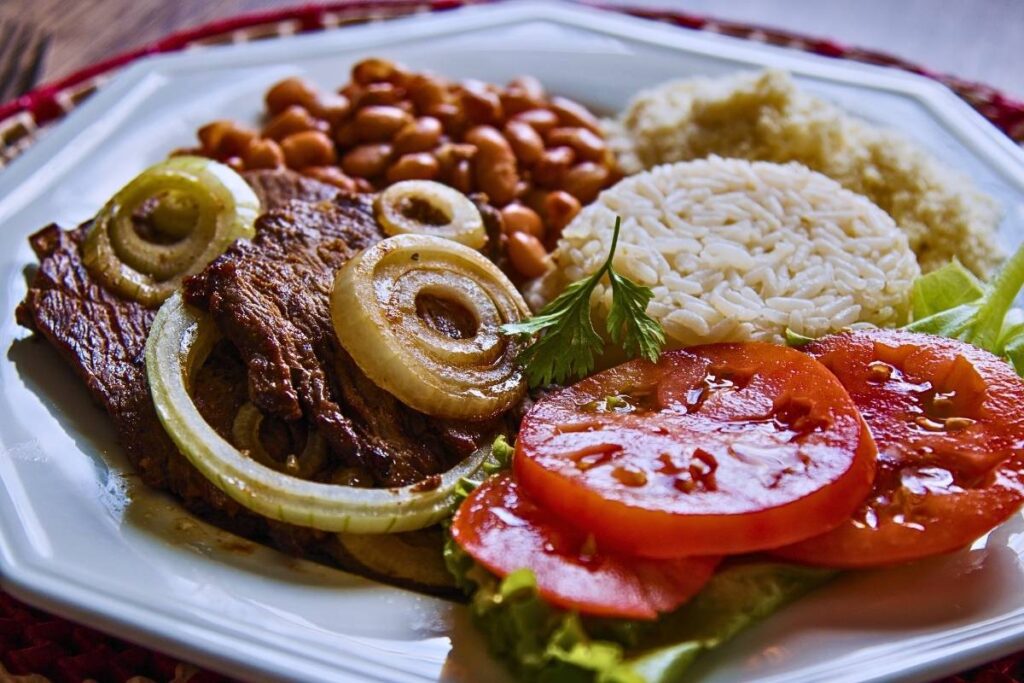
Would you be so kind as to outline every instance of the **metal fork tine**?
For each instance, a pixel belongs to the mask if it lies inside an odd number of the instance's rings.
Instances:
[[[0,25],[2,28],[2,34],[0,34],[0,65],[6,65],[14,48],[14,37],[16,30],[16,25],[13,21],[5,20]],[[6,86],[6,82],[0,79],[0,91]]]
[[[2,68],[0,72],[0,102],[4,102],[16,96],[15,90],[18,82],[22,58],[32,37],[32,31],[17,24],[11,24],[10,36],[5,36],[4,49],[0,57],[0,64]]]
[[[30,53],[26,66],[17,82],[14,96],[19,97],[29,91],[38,83],[47,51],[49,47],[51,39],[50,35],[35,33],[36,39]]]

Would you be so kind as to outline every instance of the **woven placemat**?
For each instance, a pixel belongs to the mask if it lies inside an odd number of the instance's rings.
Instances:
[[[468,0],[417,0],[379,1],[351,0],[247,14],[173,34],[159,41],[90,66],[0,106],[0,169],[30,146],[49,127],[64,117],[124,66],[143,56],[220,44],[244,42],[384,20],[411,14],[444,11],[483,2]],[[193,683],[219,683],[230,679],[30,607],[0,591],[0,683],[67,683],[115,681]],[[665,10],[623,8],[588,1],[588,5],[672,24],[688,30],[699,30],[793,48],[821,55],[903,69],[943,82],[1013,140],[1024,145],[1024,104],[986,85],[938,73],[884,53],[856,48],[831,40],[813,38],[779,30]],[[1024,652],[947,679],[942,683],[1024,683]]]

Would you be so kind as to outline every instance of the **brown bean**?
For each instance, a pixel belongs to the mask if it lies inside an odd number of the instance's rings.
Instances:
[[[537,187],[531,187],[519,200],[539,215],[546,223],[545,212],[545,201],[550,191]]]
[[[356,114],[354,120],[357,137],[363,142],[381,142],[389,140],[404,126],[410,122],[411,118],[408,113],[396,107],[388,106],[371,106],[359,110]]]
[[[251,141],[244,157],[246,167],[250,169],[272,169],[282,167],[285,163],[285,156],[279,144],[273,140],[257,138]]]
[[[487,124],[491,125],[500,124],[504,118],[504,113],[500,97],[489,85],[481,81],[473,80],[468,80],[462,83],[460,98],[466,118],[471,125]]]
[[[468,159],[458,160],[448,176],[449,183],[452,187],[464,194],[469,194],[473,189],[473,176],[471,164]]]
[[[424,114],[440,120],[446,133],[457,135],[465,129],[466,125],[465,113],[462,108],[455,104],[443,102],[432,105],[424,110]]]
[[[512,80],[501,95],[502,104],[505,110],[505,115],[510,116],[525,111],[538,108],[543,108],[545,104],[544,88],[538,80],[529,76],[525,76]]]
[[[500,98],[503,110],[505,115],[510,117],[521,112],[535,108],[541,104],[534,102],[528,98],[522,90],[517,88],[510,88],[500,92]]]
[[[600,161],[605,158],[606,146],[602,138],[586,128],[574,127],[561,127],[550,130],[545,139],[549,145],[556,146],[565,145],[573,148],[576,153],[578,159],[590,161]]]
[[[371,57],[355,64],[352,68],[352,80],[361,85],[386,81],[395,81],[403,79],[404,70],[393,62],[381,58]]]
[[[546,219],[548,228],[560,235],[561,232],[581,210],[581,204],[577,198],[565,191],[555,191],[548,194],[544,200],[544,215]]]
[[[403,101],[406,96],[405,89],[390,83],[371,83],[361,90],[355,102],[356,108],[380,105],[396,106]]]
[[[452,169],[461,161],[470,161],[477,155],[477,149],[474,145],[463,143],[452,143],[448,142],[440,145],[434,152],[441,166],[443,173],[447,173]]]
[[[438,176],[440,167],[436,158],[427,152],[419,152],[402,155],[387,169],[386,178],[388,183],[394,183],[406,180],[433,180]]]
[[[203,149],[210,153],[215,147],[219,146],[220,142],[227,131],[235,126],[234,121],[222,120],[217,120],[204,125],[198,129],[197,136]]]
[[[437,146],[443,133],[443,129],[440,121],[432,117],[421,117],[404,126],[395,136],[393,141],[394,149],[397,154],[404,154],[414,152],[421,152],[430,150]]]
[[[233,170],[240,173],[246,170],[244,162],[242,158],[238,156],[231,156],[222,161]]]
[[[441,79],[427,74],[417,74],[410,79],[407,85],[408,98],[413,102],[419,111],[426,111],[432,106],[447,102],[449,98],[448,84]]]
[[[333,185],[344,191],[352,193],[358,190],[356,180],[346,175],[337,166],[329,165],[327,166],[309,166],[301,169],[301,173],[306,176],[327,184]]]
[[[586,161],[574,166],[565,173],[562,181],[563,189],[578,199],[581,203],[585,204],[594,200],[609,178],[609,171],[607,167],[593,162]]]
[[[510,144],[498,130],[490,126],[477,126],[469,131],[464,139],[478,148],[474,166],[474,178],[480,190],[487,194],[493,204],[500,207],[511,201],[515,196],[516,185],[519,179],[516,163],[516,158]]]
[[[575,153],[570,147],[560,146],[546,150],[540,159],[532,169],[532,179],[541,186],[551,188],[560,188],[563,182],[563,177],[575,161]]]
[[[348,175],[363,178],[373,178],[384,173],[389,163],[392,150],[389,144],[365,144],[354,148],[345,154],[341,160],[342,170]]]
[[[357,83],[353,82],[349,82],[343,86],[338,91],[338,93],[343,95],[349,99],[355,106],[364,91],[364,87]]]
[[[516,114],[512,119],[527,123],[539,133],[543,135],[558,125],[558,117],[552,112],[546,109],[532,109]]]
[[[514,79],[508,83],[508,88],[513,90],[513,88],[522,90],[529,98],[542,104],[546,95],[544,86],[538,78],[528,75],[523,75]]]
[[[308,110],[315,107],[318,97],[317,87],[300,77],[292,77],[280,81],[269,89],[264,97],[267,109],[271,115],[277,114],[294,105],[300,106]]]
[[[327,130],[327,124],[315,118],[304,107],[297,105],[292,105],[272,118],[264,127],[261,135],[279,141],[286,137],[295,133],[312,130]]]
[[[537,237],[524,232],[516,232],[509,235],[507,246],[508,255],[513,267],[518,273],[527,278],[536,278],[542,276],[548,270],[549,260],[543,245]]]
[[[239,126],[236,122],[225,120],[219,120],[206,125],[199,129],[197,135],[206,154],[218,159],[223,159],[233,156],[243,156],[250,143],[256,136],[255,131]]]
[[[284,154],[286,163],[290,168],[299,169],[309,166],[324,166],[336,163],[336,154],[333,142],[326,134],[320,131],[305,131],[295,133],[283,139],[280,146]]]
[[[313,104],[311,111],[317,117],[325,120],[332,126],[337,126],[347,117],[352,108],[351,103],[348,98],[343,95],[330,93],[319,97],[317,101]]]
[[[550,110],[556,114],[561,125],[573,127],[584,127],[596,134],[600,135],[601,131],[598,119],[582,105],[567,98],[557,96],[550,99]]]
[[[540,160],[545,148],[543,140],[533,127],[522,121],[512,120],[505,124],[504,134],[510,143],[519,162],[525,166],[531,166]]]
[[[490,152],[499,151],[506,155],[515,156],[508,142],[496,128],[486,125],[473,127],[465,136],[465,142],[476,147],[481,154],[485,149]]]
[[[356,146],[359,142],[356,125],[354,121],[350,120],[344,122],[335,129],[334,134],[334,140],[339,146],[346,149]]]
[[[522,232],[532,235],[542,241],[544,237],[544,227],[540,216],[530,208],[519,203],[510,203],[501,210],[503,222],[503,229],[508,236],[518,232]]]

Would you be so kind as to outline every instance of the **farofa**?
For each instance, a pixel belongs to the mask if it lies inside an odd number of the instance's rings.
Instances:
[[[844,187],[865,196],[888,213],[906,233],[923,271],[933,270],[955,257],[980,276],[986,276],[1004,257],[994,235],[1001,216],[997,204],[962,175],[944,166],[898,133],[874,127],[840,111],[836,106],[801,91],[786,72],[770,70],[718,79],[698,78],[676,81],[638,94],[618,119],[605,122],[606,133],[622,170],[629,175],[663,163],[703,158],[710,155],[779,162],[797,161],[838,181]]]

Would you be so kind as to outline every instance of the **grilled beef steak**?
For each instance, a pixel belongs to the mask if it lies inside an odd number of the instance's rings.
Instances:
[[[378,484],[410,483],[444,470],[475,447],[495,425],[459,424],[433,420],[406,407],[367,379],[335,341],[326,304],[335,269],[357,250],[381,239],[368,198],[340,196],[335,188],[290,172],[261,171],[243,174],[269,213],[258,221],[258,234],[252,243],[239,243],[188,284],[190,301],[209,307],[225,336],[196,378],[193,397],[204,418],[227,439],[240,403],[250,400],[275,419],[268,422],[271,427],[293,419],[307,420],[328,438],[337,468],[357,466]],[[364,571],[329,534],[267,520],[246,510],[207,481],[176,448],[159,423],[147,386],[144,361],[145,342],[156,311],[105,289],[82,264],[80,248],[91,222],[67,232],[51,224],[29,239],[40,262],[17,314],[18,322],[44,337],[74,369],[112,419],[121,443],[146,485],[172,492],[194,513],[237,534],[269,542],[288,553],[332,561],[344,567]],[[481,206],[490,233],[497,236],[501,221],[492,208]],[[318,478],[331,480],[331,471]]]
[[[498,423],[461,423],[430,418],[405,406],[366,378],[337,341],[330,318],[329,299],[335,272],[353,253],[384,238],[374,219],[371,196],[355,195],[315,204],[295,202],[264,214],[257,222],[257,236],[250,242],[238,242],[201,273],[185,282],[186,301],[209,311],[225,336],[237,347],[249,370],[249,395],[254,404],[264,412],[286,420],[309,419],[344,465],[366,474],[376,485],[393,486],[409,484],[446,470],[481,445]]]
[[[205,479],[179,452],[160,425],[149,393],[143,357],[146,339],[156,312],[99,285],[81,261],[81,245],[92,221],[67,232],[52,224],[29,238],[40,264],[16,313],[19,323],[41,334],[63,357],[86,384],[95,400],[111,415],[121,444],[146,485],[169,490],[179,496],[190,510],[209,518],[232,518],[232,529],[242,532],[262,526],[262,520],[248,513]],[[334,188],[289,172],[261,171],[244,174],[265,206],[273,208],[295,200],[318,201],[338,194]],[[207,385],[201,382],[196,391],[202,393]]]
[[[340,192],[334,187],[292,172],[282,171],[263,170],[244,172],[243,176],[258,197],[264,212],[283,206],[292,201],[314,202],[331,199]]]

